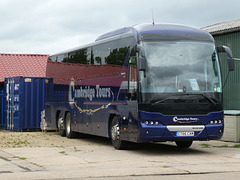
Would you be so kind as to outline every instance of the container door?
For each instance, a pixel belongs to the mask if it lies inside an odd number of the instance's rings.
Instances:
[[[41,117],[41,113],[44,109],[45,104],[44,97],[45,80],[44,78],[30,77],[25,77],[23,80],[23,84],[22,89],[23,87],[22,93],[23,91],[24,96],[22,104],[24,109],[24,120],[23,118],[24,126],[23,124],[24,129],[29,130],[40,128]]]
[[[7,108],[6,113],[6,121],[7,129],[12,130],[15,128],[15,113],[16,109],[15,104],[15,92],[14,94],[15,88],[15,83],[14,79],[8,79],[6,85],[6,104]]]
[[[13,91],[12,90],[13,86],[12,79],[8,79],[7,81],[6,88],[6,104],[7,108],[5,109],[7,109],[6,114],[6,121],[7,129],[13,129],[14,125],[13,124],[13,116],[12,101],[12,95]]]
[[[6,95],[6,128],[9,129],[10,127],[10,111],[11,113],[10,108],[11,110],[10,105],[10,80],[8,79],[9,80],[5,80],[7,81],[5,85]]]
[[[20,122],[19,121],[19,84],[17,79],[11,78],[13,79],[8,79],[5,81],[6,101],[5,108],[6,106],[6,128],[9,130],[14,130],[19,131]]]

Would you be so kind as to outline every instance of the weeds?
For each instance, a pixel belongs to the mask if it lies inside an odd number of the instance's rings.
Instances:
[[[236,144],[232,147],[235,148],[240,148],[240,144]]]
[[[164,168],[169,168],[171,166],[163,165],[165,166],[161,166]]]
[[[210,147],[217,148],[240,148],[240,144],[236,144],[231,146],[227,144],[214,146],[209,144],[199,144],[203,147],[201,148],[212,148]]]
[[[75,150],[73,151],[78,152],[82,150],[78,150],[75,146],[74,149]]]
[[[65,155],[69,155],[64,151],[62,151],[58,153]]]
[[[210,144],[199,144],[203,147],[201,148],[209,148],[210,146]]]
[[[15,156],[15,158],[17,158],[21,160],[26,160],[28,158]]]
[[[149,161],[147,162],[159,163],[163,163],[163,161]]]
[[[232,146],[230,146],[226,144],[225,145],[215,146],[212,147],[219,148],[240,148],[240,144],[236,144]]]
[[[43,168],[43,166],[36,163],[32,163],[33,165]]]

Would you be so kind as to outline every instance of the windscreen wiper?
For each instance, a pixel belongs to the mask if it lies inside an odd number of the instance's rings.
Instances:
[[[202,96],[214,105],[216,105],[215,101],[214,101],[210,98],[207,96],[203,94],[197,94]]]
[[[165,98],[158,101],[151,103],[154,104],[158,104],[164,102],[164,101],[169,99],[169,97],[176,96],[178,95],[171,95],[169,96],[168,96]],[[179,99],[178,97],[177,99]]]
[[[187,95],[185,96],[194,95],[198,95],[203,97],[213,104],[214,105],[216,105],[216,102],[207,96],[203,94],[195,94],[186,93],[182,94],[174,95],[175,96],[183,96]],[[152,104],[158,104],[163,102],[168,99],[170,99],[168,98],[172,96],[169,96],[161,100],[155,102]]]
[[[166,98],[155,102],[152,104],[158,104],[162,102],[163,102],[168,99],[168,97]]]

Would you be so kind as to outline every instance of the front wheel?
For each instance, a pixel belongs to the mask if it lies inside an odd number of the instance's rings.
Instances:
[[[119,122],[116,116],[115,116],[112,121],[111,126],[111,139],[112,145],[113,145],[115,149],[120,150],[126,149],[127,147],[128,142],[127,144],[127,142],[120,139],[120,131]]]
[[[181,148],[189,148],[192,144],[193,141],[177,141],[175,142],[178,147]]]

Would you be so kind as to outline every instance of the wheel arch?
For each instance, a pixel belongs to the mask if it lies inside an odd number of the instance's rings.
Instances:
[[[67,110],[65,110],[63,114],[64,114],[64,121],[66,118],[67,113],[71,113]]]
[[[56,112],[55,119],[57,129],[58,127],[58,120],[61,116],[60,113],[61,115],[61,110],[57,110]]]

